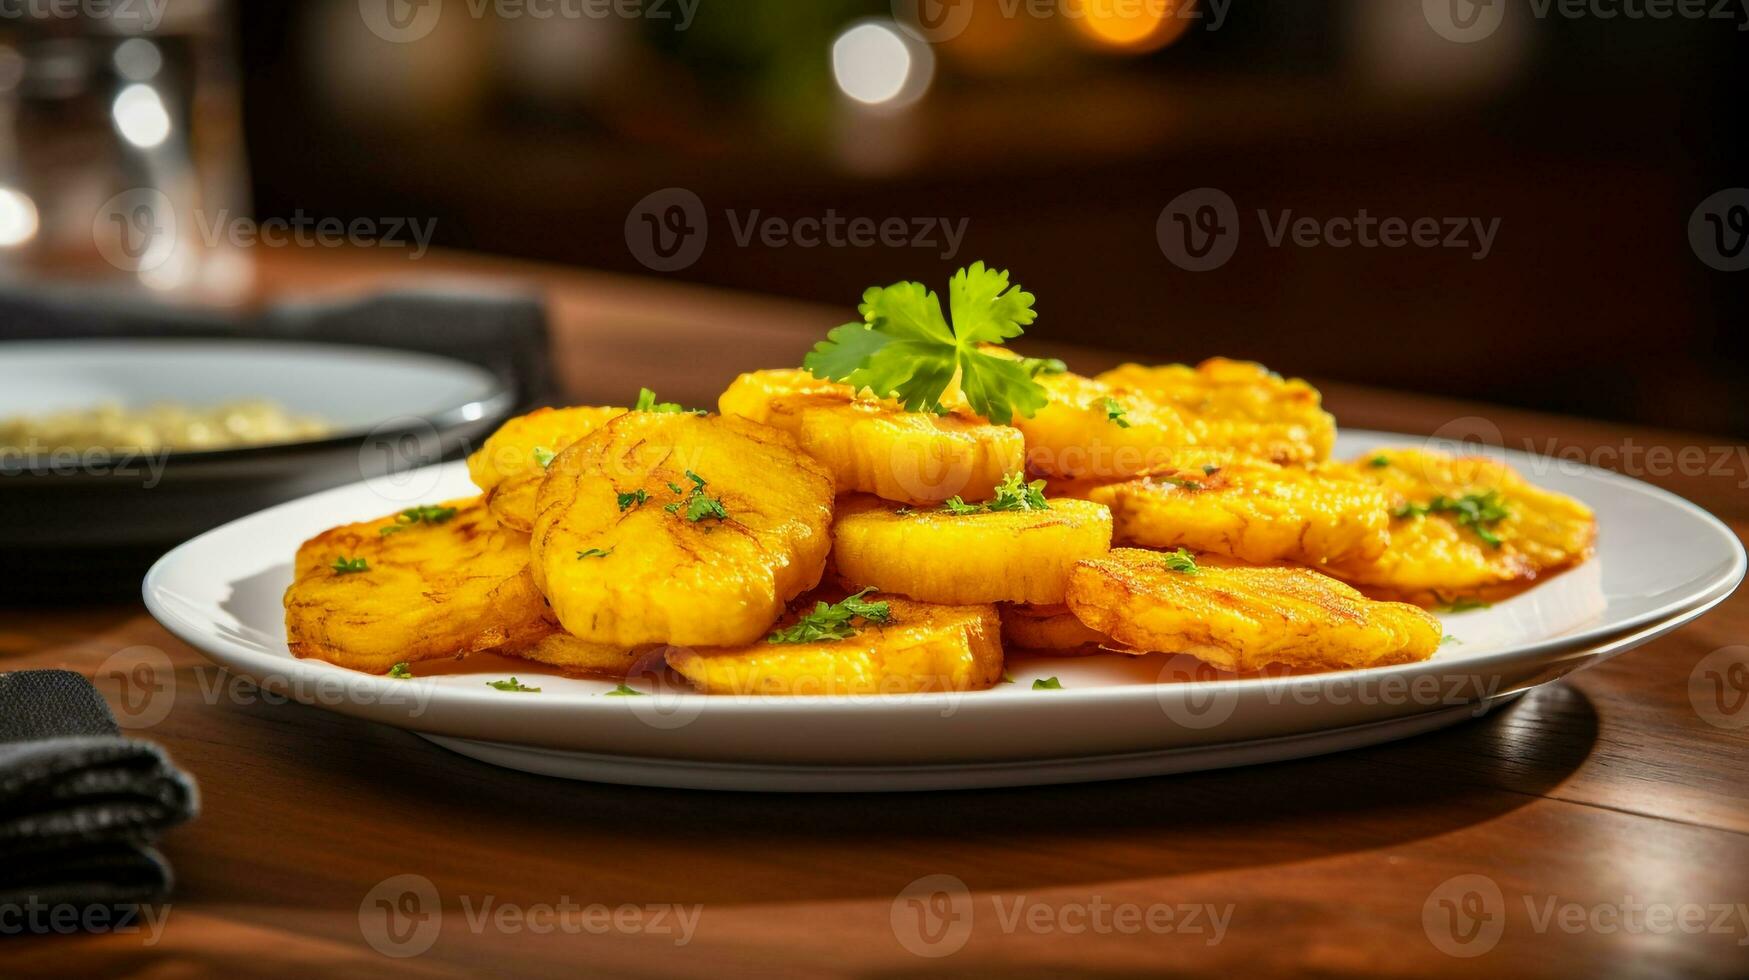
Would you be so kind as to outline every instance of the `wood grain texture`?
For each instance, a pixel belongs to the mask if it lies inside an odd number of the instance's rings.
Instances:
[[[1749,970],[1749,733],[1707,724],[1690,703],[1691,672],[1704,655],[1749,638],[1749,600],[1739,594],[1688,627],[1478,720],[1419,738],[1330,757],[1212,773],[1069,787],[887,796],[726,795],[571,783],[503,771],[449,754],[407,733],[258,697],[163,631],[138,607],[0,612],[0,670],[58,666],[91,674],[125,718],[129,702],[111,657],[137,645],[162,650],[174,668],[174,699],[164,719],[139,733],[160,742],[200,780],[205,814],[164,841],[180,882],[159,944],[124,935],[0,939],[0,975],[373,975],[400,968],[412,975],[767,975],[1090,974],[1639,975],[1744,976]],[[532,284],[552,297],[562,378],[578,401],[608,400],[648,383],[665,397],[707,406],[731,372],[794,361],[844,311],[443,255],[420,265],[420,276],[482,275]],[[1607,466],[1628,447],[1731,447],[1728,442],[1331,385],[1327,402],[1344,425],[1432,433],[1469,418],[1497,427],[1506,445],[1576,453]],[[542,934],[479,917],[485,903],[531,907],[568,901],[578,904],[702,906],[691,941],[653,933]],[[376,884],[402,873],[428,877],[441,897],[441,931],[423,955],[392,961],[366,943],[359,910]],[[916,911],[895,900],[914,880],[951,874],[969,890],[971,929],[952,956],[918,957],[900,941]],[[1461,959],[1438,949],[1440,885],[1474,873],[1498,886],[1500,939],[1485,955]],[[261,270],[265,293],[364,288],[407,264],[327,254],[275,256]],[[1669,473],[1644,458],[1621,469],[1687,496],[1725,518],[1740,536],[1749,528],[1749,468],[1739,456],[1728,473]],[[1628,930],[1605,917],[1621,902],[1724,907],[1717,932]],[[1165,932],[1089,928],[1083,913],[1155,906],[1211,906],[1228,914],[1218,937],[1206,915]],[[1061,350],[1087,371],[1117,362],[1113,355]],[[1606,916],[1569,930],[1559,910]]]

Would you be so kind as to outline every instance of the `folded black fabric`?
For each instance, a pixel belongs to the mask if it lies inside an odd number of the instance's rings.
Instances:
[[[169,867],[149,845],[163,829],[192,818],[198,810],[196,785],[154,744],[122,737],[104,700],[85,677],[68,671],[47,670],[0,674],[0,906],[25,904],[112,905],[149,901],[164,896],[171,882]]]

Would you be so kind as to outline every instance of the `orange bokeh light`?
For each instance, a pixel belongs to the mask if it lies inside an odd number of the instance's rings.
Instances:
[[[1174,41],[1186,31],[1193,21],[1195,0],[1068,0],[1069,20],[1082,37],[1100,46],[1135,52],[1155,50]]]

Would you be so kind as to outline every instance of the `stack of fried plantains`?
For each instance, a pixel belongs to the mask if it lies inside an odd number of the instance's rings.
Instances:
[[[1592,514],[1580,503],[1533,487],[1503,464],[1421,450],[1383,449],[1349,462],[1330,461],[1336,426],[1313,387],[1249,363],[1216,358],[1194,367],[1128,365],[1091,378],[996,347],[1030,321],[1030,297],[977,265],[955,277],[951,330],[933,294],[906,283],[866,294],[863,322],[836,329],[804,368],[743,373],[722,393],[716,414],[658,402],[647,388],[632,407],[546,408],[507,422],[467,462],[481,494],[328,531],[303,544],[285,603],[292,652],[373,673],[482,650],[532,660],[572,673],[612,677],[661,662],[706,693],[845,695],[985,689],[1004,676],[1004,649],[1065,654],[1185,653],[1223,670],[1364,668],[1429,658],[1442,642],[1442,624],[1421,607],[1528,581],[1586,558],[1595,532]]]

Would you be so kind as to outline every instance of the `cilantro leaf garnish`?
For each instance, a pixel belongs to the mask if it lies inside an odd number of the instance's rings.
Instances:
[[[1368,462],[1369,466],[1376,469],[1390,467],[1390,459],[1382,453],[1371,458]]]
[[[387,673],[387,677],[395,679],[411,679],[415,676],[410,671],[408,662],[400,662],[393,665]]]
[[[800,643],[847,639],[856,636],[858,631],[852,620],[861,618],[865,623],[884,624],[891,620],[891,612],[889,602],[867,602],[863,597],[875,589],[870,586],[836,603],[817,602],[814,610],[790,626],[773,632],[767,636],[767,642],[775,644]]]
[[[363,572],[369,570],[368,561],[363,557],[347,558],[341,555],[331,566],[337,575],[343,575]]]
[[[395,523],[379,529],[379,534],[386,535],[403,531],[414,525],[423,524],[440,525],[455,517],[458,512],[456,508],[433,505],[420,505],[407,509],[396,515]]]
[[[1163,563],[1169,570],[1189,575],[1197,575],[1200,570],[1193,554],[1186,549],[1181,547],[1176,552],[1163,554]]]
[[[1120,428],[1130,428],[1131,424],[1124,418],[1128,410],[1113,397],[1104,397],[1102,405],[1108,420]]]
[[[529,687],[522,684],[514,676],[507,680],[491,681],[486,685],[501,691],[524,693],[540,693],[542,688],[534,687]]]
[[[894,397],[909,411],[943,413],[942,396],[958,374],[960,387],[973,411],[999,424],[1009,424],[1015,415],[1031,417],[1049,401],[1045,389],[1033,379],[1037,373],[1048,373],[1054,366],[1050,361],[1013,359],[981,351],[981,344],[1000,344],[1021,334],[1036,318],[1033,295],[1009,283],[1008,272],[988,268],[980,261],[956,272],[949,282],[950,326],[937,294],[918,282],[904,282],[866,290],[859,308],[863,320],[838,326],[804,358],[804,366],[818,378],[845,382],[880,397]]]
[[[614,690],[606,692],[603,696],[643,696],[644,692],[639,691],[631,688],[621,681]]]
[[[1457,498],[1450,498],[1443,495],[1437,496],[1425,505],[1406,503],[1395,510],[1393,516],[1400,519],[1424,516],[1431,513],[1452,513],[1458,525],[1468,527],[1485,543],[1495,548],[1502,547],[1502,541],[1490,526],[1509,517],[1510,513],[1496,490],[1490,490],[1483,493],[1470,493]]]
[[[729,515],[722,501],[705,493],[709,482],[692,471],[686,469],[685,475],[694,485],[689,492],[671,481],[667,485],[670,491],[683,499],[664,505],[663,509],[670,513],[680,514],[684,510],[685,519],[694,523],[707,519],[726,521]]]
[[[669,402],[657,402],[654,390],[647,388],[641,388],[637,399],[633,407],[632,411],[665,414],[682,414],[705,415],[706,411],[698,409],[686,409],[677,403]]]
[[[969,504],[957,495],[944,502],[940,508],[943,512],[955,515],[967,515],[985,512],[1028,511],[1049,510],[1049,504],[1044,495],[1045,480],[1037,480],[1027,483],[1022,472],[1016,471],[1008,476],[997,488],[993,497],[983,504]]]
[[[553,451],[544,447],[538,446],[533,449],[533,457],[539,466],[544,469],[548,467],[557,454]]]
[[[619,510],[623,512],[632,507],[640,505],[647,501],[649,496],[646,490],[641,488],[633,492],[616,494]]]
[[[604,550],[597,548],[591,548],[586,550],[580,550],[576,552],[578,560],[593,558],[604,558],[608,556],[612,553],[613,549]]]
[[[1063,689],[1059,679],[1055,676],[1042,679],[1035,679],[1032,684],[1032,690],[1059,690]]]

